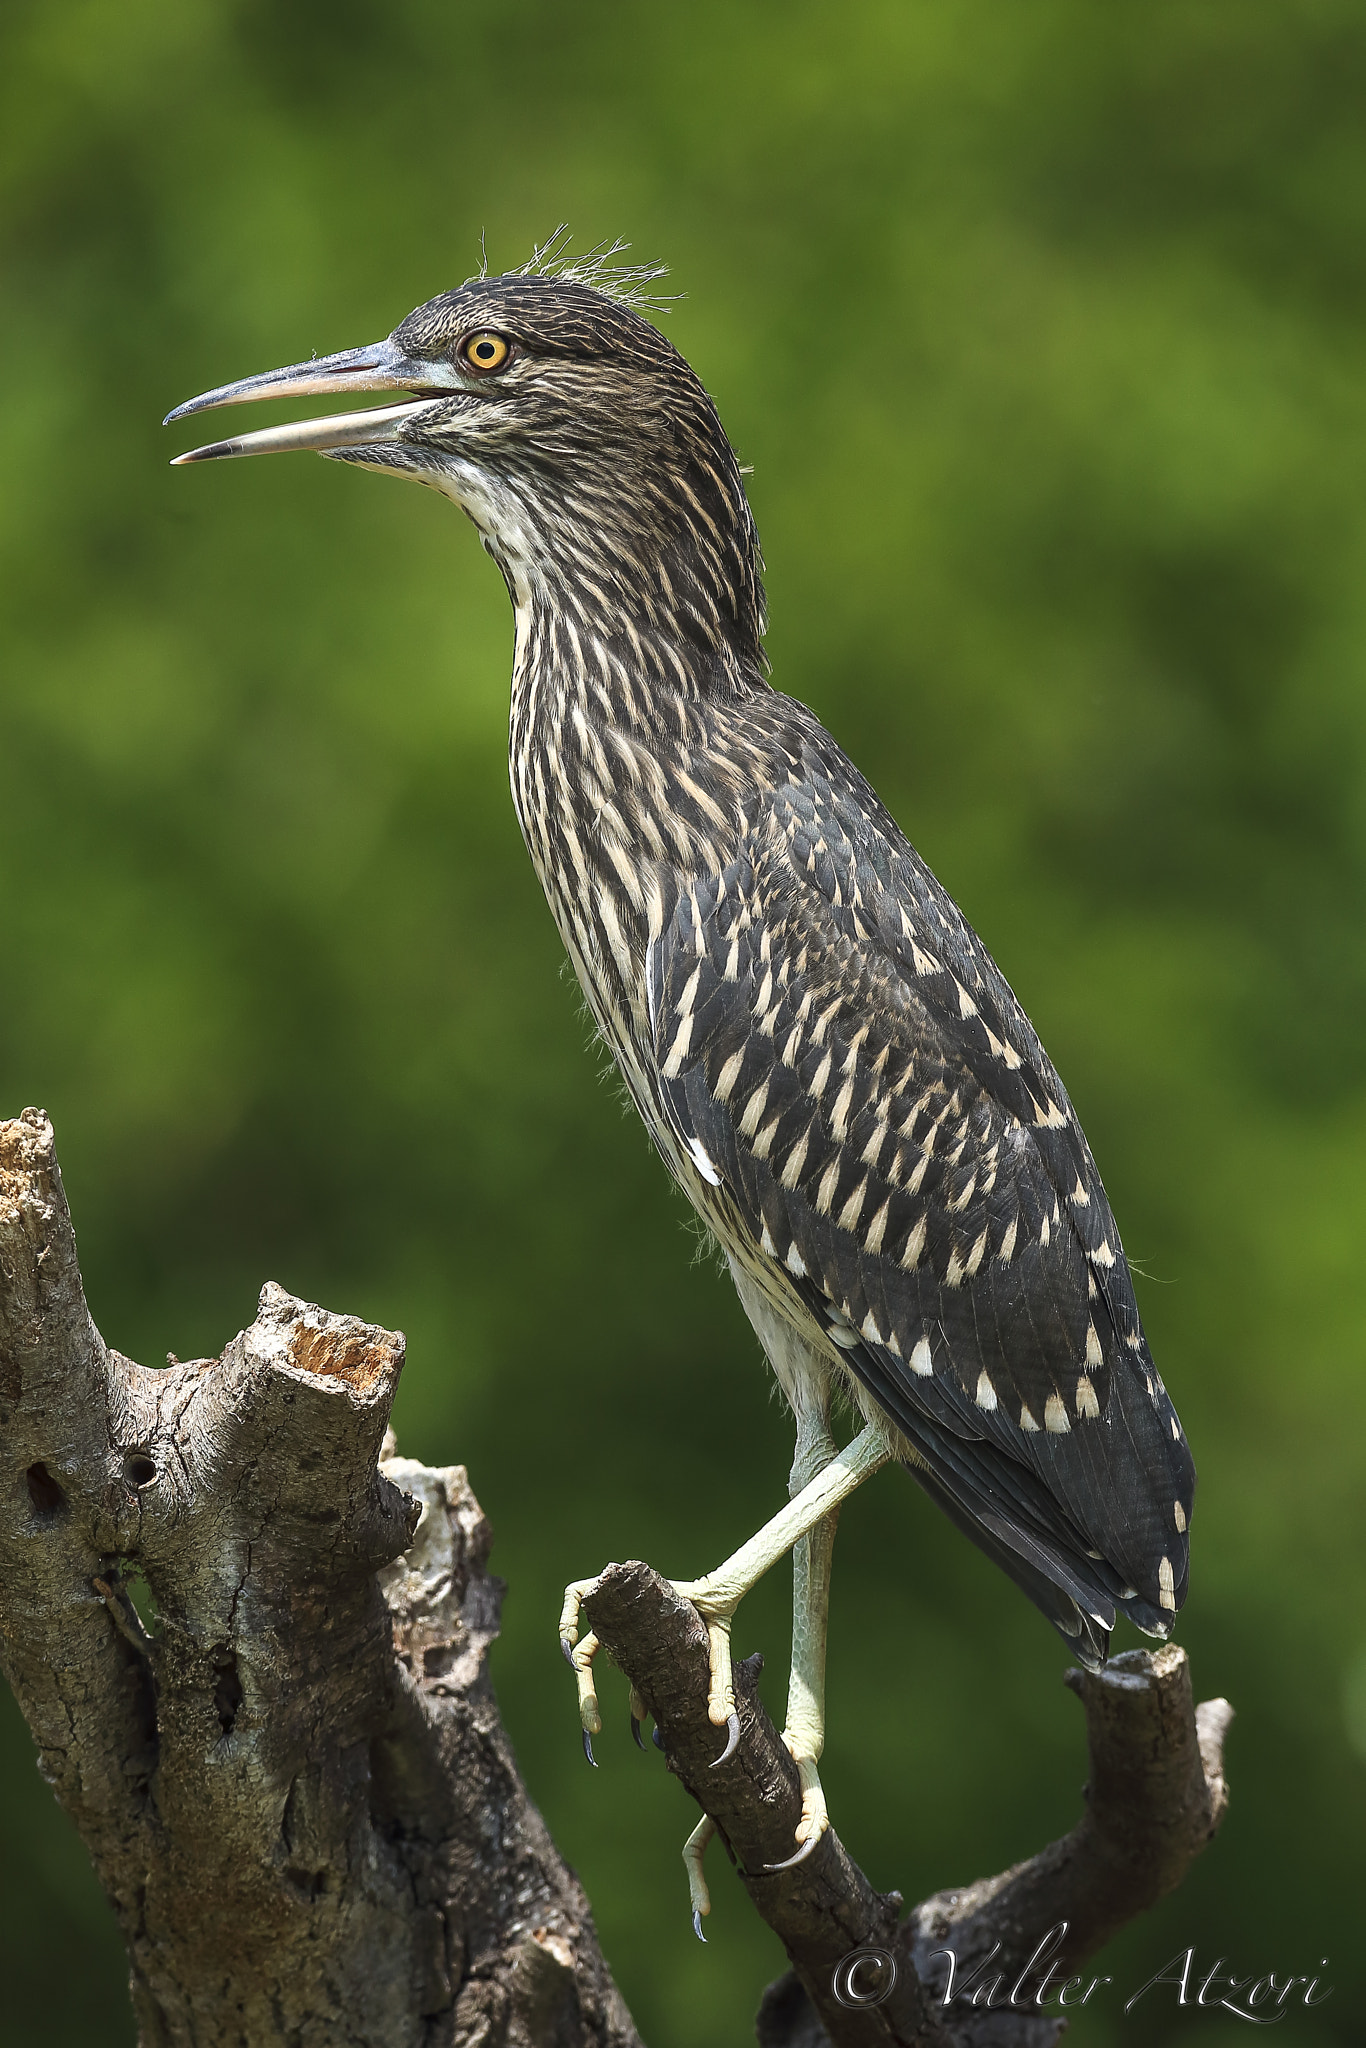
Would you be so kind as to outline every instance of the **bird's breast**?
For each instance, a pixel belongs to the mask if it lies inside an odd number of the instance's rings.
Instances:
[[[709,762],[675,733],[653,736],[637,720],[614,722],[570,683],[542,676],[514,678],[509,781],[526,847],[596,1025],[668,1167],[710,1223],[718,1194],[677,1141],[661,1098],[647,987],[647,956],[670,916],[684,877],[720,871],[733,860],[741,829],[739,808],[711,790]]]

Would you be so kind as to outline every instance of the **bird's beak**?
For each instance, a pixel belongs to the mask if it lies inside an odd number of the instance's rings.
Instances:
[[[220,386],[178,406],[167,416],[166,425],[196,412],[263,399],[374,390],[422,391],[427,396],[411,402],[295,422],[210,443],[173,458],[173,464],[181,465],[213,458],[305,449],[321,452],[398,440],[402,423],[425,409],[435,398],[466,387],[449,363],[410,358],[390,339],[370,346],[344,351]]]

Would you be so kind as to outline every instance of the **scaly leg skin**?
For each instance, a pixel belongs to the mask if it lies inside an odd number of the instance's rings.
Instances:
[[[798,1768],[803,1810],[795,1834],[797,1852],[784,1863],[768,1866],[774,1869],[790,1867],[809,1856],[831,1824],[817,1769],[824,1742],[824,1698],[828,1611],[833,1546],[838,1520],[837,1508],[810,1529],[794,1548],[792,1655],[783,1739]],[[829,1381],[799,1383],[795,1408],[798,1432],[789,1485],[789,1495],[795,1497],[838,1455],[829,1428]]]
[[[823,1522],[854,1489],[893,1456],[882,1425],[874,1421],[817,1473],[788,1504],[717,1570],[694,1582],[673,1582],[675,1590],[694,1604],[708,1629],[710,1673],[707,1711],[713,1725],[728,1727],[728,1742],[713,1768],[728,1760],[739,1740],[730,1647],[731,1621],[743,1597],[772,1566],[819,1523]],[[576,1675],[585,1748],[591,1762],[590,1736],[602,1727],[591,1666],[599,1644],[592,1634],[579,1638],[580,1609],[598,1581],[590,1579],[573,1582],[566,1588],[559,1629],[562,1648]],[[815,1694],[818,1701],[823,1697],[824,1621],[818,1633]],[[819,1611],[828,1597],[828,1545]],[[796,1739],[809,1741],[809,1730],[799,1727]]]
[[[824,1695],[828,1610],[833,1548],[838,1518],[836,1509],[815,1526],[794,1550],[793,1650],[783,1739],[798,1768],[802,1797],[802,1814],[795,1832],[797,1851],[785,1861],[769,1866],[772,1870],[789,1868],[809,1857],[830,1824],[818,1768],[824,1741]]]

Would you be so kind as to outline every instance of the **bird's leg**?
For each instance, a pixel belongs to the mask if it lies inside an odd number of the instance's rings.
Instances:
[[[873,1421],[844,1449],[834,1454],[785,1507],[722,1565],[696,1582],[675,1582],[675,1590],[693,1602],[708,1627],[711,1668],[708,1705],[709,1717],[715,1726],[731,1724],[732,1738],[718,1763],[726,1759],[738,1738],[730,1650],[730,1626],[743,1595],[781,1558],[829,1516],[853,1490],[893,1455],[883,1424]],[[828,1594],[830,1541],[826,1541],[819,1641],[817,1695],[823,1694],[824,1638],[824,1599]]]
[[[708,1697],[709,1718],[715,1726],[729,1726],[729,1740],[717,1764],[727,1760],[739,1738],[730,1649],[731,1621],[743,1597],[806,1533],[832,1513],[849,1494],[894,1455],[883,1424],[871,1422],[808,1483],[799,1494],[717,1569],[695,1582],[673,1582],[676,1591],[693,1602],[708,1629],[711,1672]],[[566,1589],[560,1621],[560,1644],[578,1679],[581,1720],[586,1737],[600,1730],[601,1721],[591,1668],[599,1643],[591,1633],[578,1640],[581,1603],[597,1585],[596,1578],[572,1582]],[[819,1661],[823,1671],[823,1631]]]
[[[830,1824],[818,1767],[824,1740],[824,1708],[828,1610],[834,1540],[840,1511],[837,1506],[803,1536],[793,1549],[794,1578],[792,1655],[783,1739],[798,1768],[803,1808],[795,1834],[798,1849],[782,1868],[806,1859]],[[828,1427],[828,1387],[822,1388],[816,1407],[798,1410],[798,1437],[788,1492],[795,1496],[838,1454]]]

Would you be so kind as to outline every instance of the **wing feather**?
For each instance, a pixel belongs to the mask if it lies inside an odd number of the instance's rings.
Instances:
[[[646,969],[667,1114],[684,1145],[699,1143],[750,1235],[743,1254],[796,1319],[812,1318],[915,1449],[925,1489],[1029,1592],[1084,1658],[1095,1653],[1119,1606],[1150,1632],[1165,1632],[1184,1593],[1194,1473],[1187,1446],[1146,1345],[1120,1240],[1093,1160],[1060,1080],[992,958],[857,774],[810,717],[792,777],[751,803],[739,857],[721,873],[684,879]]]

